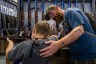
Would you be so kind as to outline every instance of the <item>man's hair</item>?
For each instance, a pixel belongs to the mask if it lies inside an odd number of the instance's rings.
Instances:
[[[35,24],[36,33],[38,33],[46,36],[50,35],[50,25],[45,21],[40,21]]]
[[[51,5],[47,7],[45,17],[46,20],[50,20],[49,13],[51,10],[55,10],[53,9],[57,6],[55,5]]]

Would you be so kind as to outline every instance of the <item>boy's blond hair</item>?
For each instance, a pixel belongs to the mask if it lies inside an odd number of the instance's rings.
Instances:
[[[35,24],[36,33],[38,33],[46,36],[50,35],[50,25],[45,21],[40,21]]]

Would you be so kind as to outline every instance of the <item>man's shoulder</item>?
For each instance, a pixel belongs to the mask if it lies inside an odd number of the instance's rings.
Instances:
[[[66,11],[74,11],[81,10],[79,8],[67,8]]]
[[[56,35],[51,35],[53,36],[49,36],[48,39],[49,40],[54,40],[54,41],[58,40],[58,36]]]
[[[70,13],[74,13],[78,11],[82,12],[81,11],[79,8],[67,8],[65,11],[65,13],[66,15]]]

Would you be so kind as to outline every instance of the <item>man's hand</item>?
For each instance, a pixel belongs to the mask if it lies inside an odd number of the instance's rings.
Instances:
[[[41,54],[39,55],[43,57],[48,57],[53,55],[57,50],[58,52],[59,47],[57,41],[48,41],[44,43],[47,44],[51,44],[49,46],[45,48],[40,50]]]

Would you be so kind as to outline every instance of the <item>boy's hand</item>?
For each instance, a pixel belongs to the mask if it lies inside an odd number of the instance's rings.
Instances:
[[[8,46],[6,50],[6,59],[7,57],[8,53],[11,49],[12,50],[14,43],[13,45],[14,42],[7,37]]]
[[[14,43],[14,42],[7,37],[7,42],[10,43]]]

